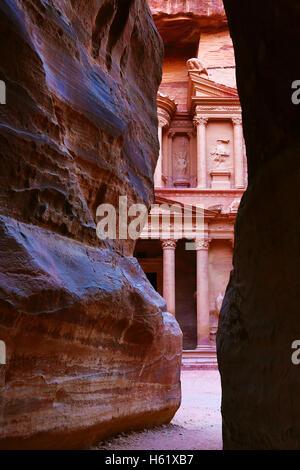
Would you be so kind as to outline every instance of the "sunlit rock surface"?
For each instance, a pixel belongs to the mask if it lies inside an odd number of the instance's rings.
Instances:
[[[144,0],[127,0],[122,2],[91,0],[30,1],[2,0],[0,7],[0,78],[7,84],[7,106],[1,106],[0,141],[0,339],[5,341],[7,350],[6,366],[2,366],[0,390],[0,448],[65,448],[82,447],[117,431],[148,426],[169,421],[180,404],[180,377],[181,333],[175,319],[166,312],[165,303],[151,287],[136,260],[130,257],[134,248],[133,242],[100,242],[96,236],[96,210],[100,203],[117,204],[119,195],[128,195],[128,203],[139,202],[149,205],[153,199],[153,174],[158,154],[156,94],[161,78],[162,45],[153,24],[150,12]]]
[[[221,312],[218,336],[218,358],[222,381],[222,404],[224,449],[300,449],[300,366],[292,365],[292,341],[300,339],[300,278],[299,274],[300,258],[300,225],[298,216],[300,205],[299,181],[300,177],[300,134],[299,129],[300,107],[292,104],[292,82],[300,78],[299,63],[296,59],[299,39],[300,10],[296,1],[278,2],[266,0],[263,5],[258,1],[237,2],[233,0],[224,0],[236,53],[238,87],[243,110],[243,119],[249,170],[249,187],[242,201],[237,218],[235,244],[234,269]]]
[[[227,26],[227,20],[222,0],[183,0],[179,1],[163,0],[149,0],[148,2],[157,26],[166,46],[170,45],[179,46],[184,45],[188,46],[199,41],[199,30],[206,32],[218,31]]]
[[[174,15],[186,14],[190,16],[200,17],[207,18],[219,18],[226,22],[226,16],[222,0],[182,0],[178,1],[162,0],[148,0],[149,5],[152,11],[155,16]]]

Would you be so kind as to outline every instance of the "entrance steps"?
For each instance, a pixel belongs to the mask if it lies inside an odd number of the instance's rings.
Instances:
[[[193,350],[184,350],[182,354],[182,370],[187,370],[208,369],[217,370],[218,368],[216,349],[214,345],[210,346],[200,346]]]

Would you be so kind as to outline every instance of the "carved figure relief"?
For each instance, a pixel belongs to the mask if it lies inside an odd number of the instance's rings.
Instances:
[[[178,186],[185,187],[189,186],[190,182],[190,158],[189,139],[187,135],[176,135],[173,141],[173,150],[172,154],[173,166],[173,182],[174,186]]]
[[[178,176],[186,176],[187,174],[188,164],[188,160],[187,151],[185,151],[181,152],[183,153],[179,152],[174,155],[175,157],[175,167],[177,171],[176,172]]]
[[[173,142],[173,172],[176,177],[188,176],[189,172],[189,139],[185,136],[176,136]]]
[[[189,71],[194,71],[199,72],[202,76],[202,74],[208,77],[208,73],[206,69],[198,58],[192,58],[187,61],[187,67]]]
[[[210,154],[211,157],[216,164],[217,169],[218,168],[224,168],[226,160],[230,157],[229,147],[228,146],[231,140],[227,139],[218,139],[216,145]]]

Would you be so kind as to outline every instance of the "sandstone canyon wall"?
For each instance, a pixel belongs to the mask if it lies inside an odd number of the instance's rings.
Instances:
[[[153,290],[135,259],[131,257],[134,247],[134,242],[99,241],[96,236],[96,209],[101,202],[117,204],[119,195],[128,195],[128,201],[150,204],[153,198],[153,174],[158,154],[156,94],[161,78],[162,45],[153,23],[149,8],[144,0],[47,0],[2,0],[0,7],[0,77],[7,85],[7,104],[1,106],[0,141],[0,339],[6,343],[6,366],[1,366],[0,403],[0,448],[69,448],[82,447],[117,431],[148,426],[169,421],[180,404],[181,333],[175,319],[167,312],[164,300]]]
[[[300,78],[299,62],[296,58],[298,54],[300,10],[296,1],[266,0],[263,4],[256,0],[237,2],[233,0],[224,0],[236,54],[238,87],[243,108],[244,131],[247,149],[249,176],[249,187],[243,199],[238,213],[234,259],[234,268],[223,305],[218,332],[218,358],[222,381],[223,396],[222,403],[224,448],[229,449],[300,449],[300,368],[291,362],[292,341],[300,339],[300,278],[299,274],[300,258],[300,227],[298,216],[300,205],[299,181],[300,177],[300,134],[299,130],[300,108],[291,103],[291,83]]]

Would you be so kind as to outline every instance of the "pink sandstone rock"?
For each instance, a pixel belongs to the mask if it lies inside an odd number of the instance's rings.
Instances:
[[[199,39],[199,32],[200,28],[204,32],[216,31],[227,27],[227,20],[222,0],[183,0],[179,1],[161,0],[149,0],[149,4],[156,24],[163,39],[165,45],[184,46],[196,43]]]
[[[211,18],[220,18],[227,24],[227,20],[222,0],[182,0],[178,1],[162,0],[148,0],[148,3],[154,16],[154,17],[166,15],[180,15],[184,14],[200,18],[202,17],[206,19]]]
[[[117,203],[119,195],[128,195],[128,202],[150,203],[153,199],[153,174],[158,154],[156,95],[161,78],[162,47],[145,0],[127,0],[123,2],[89,0],[31,1],[5,0],[0,7],[1,56],[0,76],[7,84],[7,106],[1,106],[0,142],[1,148],[0,171],[0,340],[5,341],[7,352],[6,365],[1,367],[0,412],[0,448],[82,448],[103,437],[125,429],[143,428],[170,421],[180,403],[181,332],[173,316],[166,312],[165,302],[151,287],[136,260],[132,257],[134,242],[99,242],[96,236],[96,209],[100,203]]]

